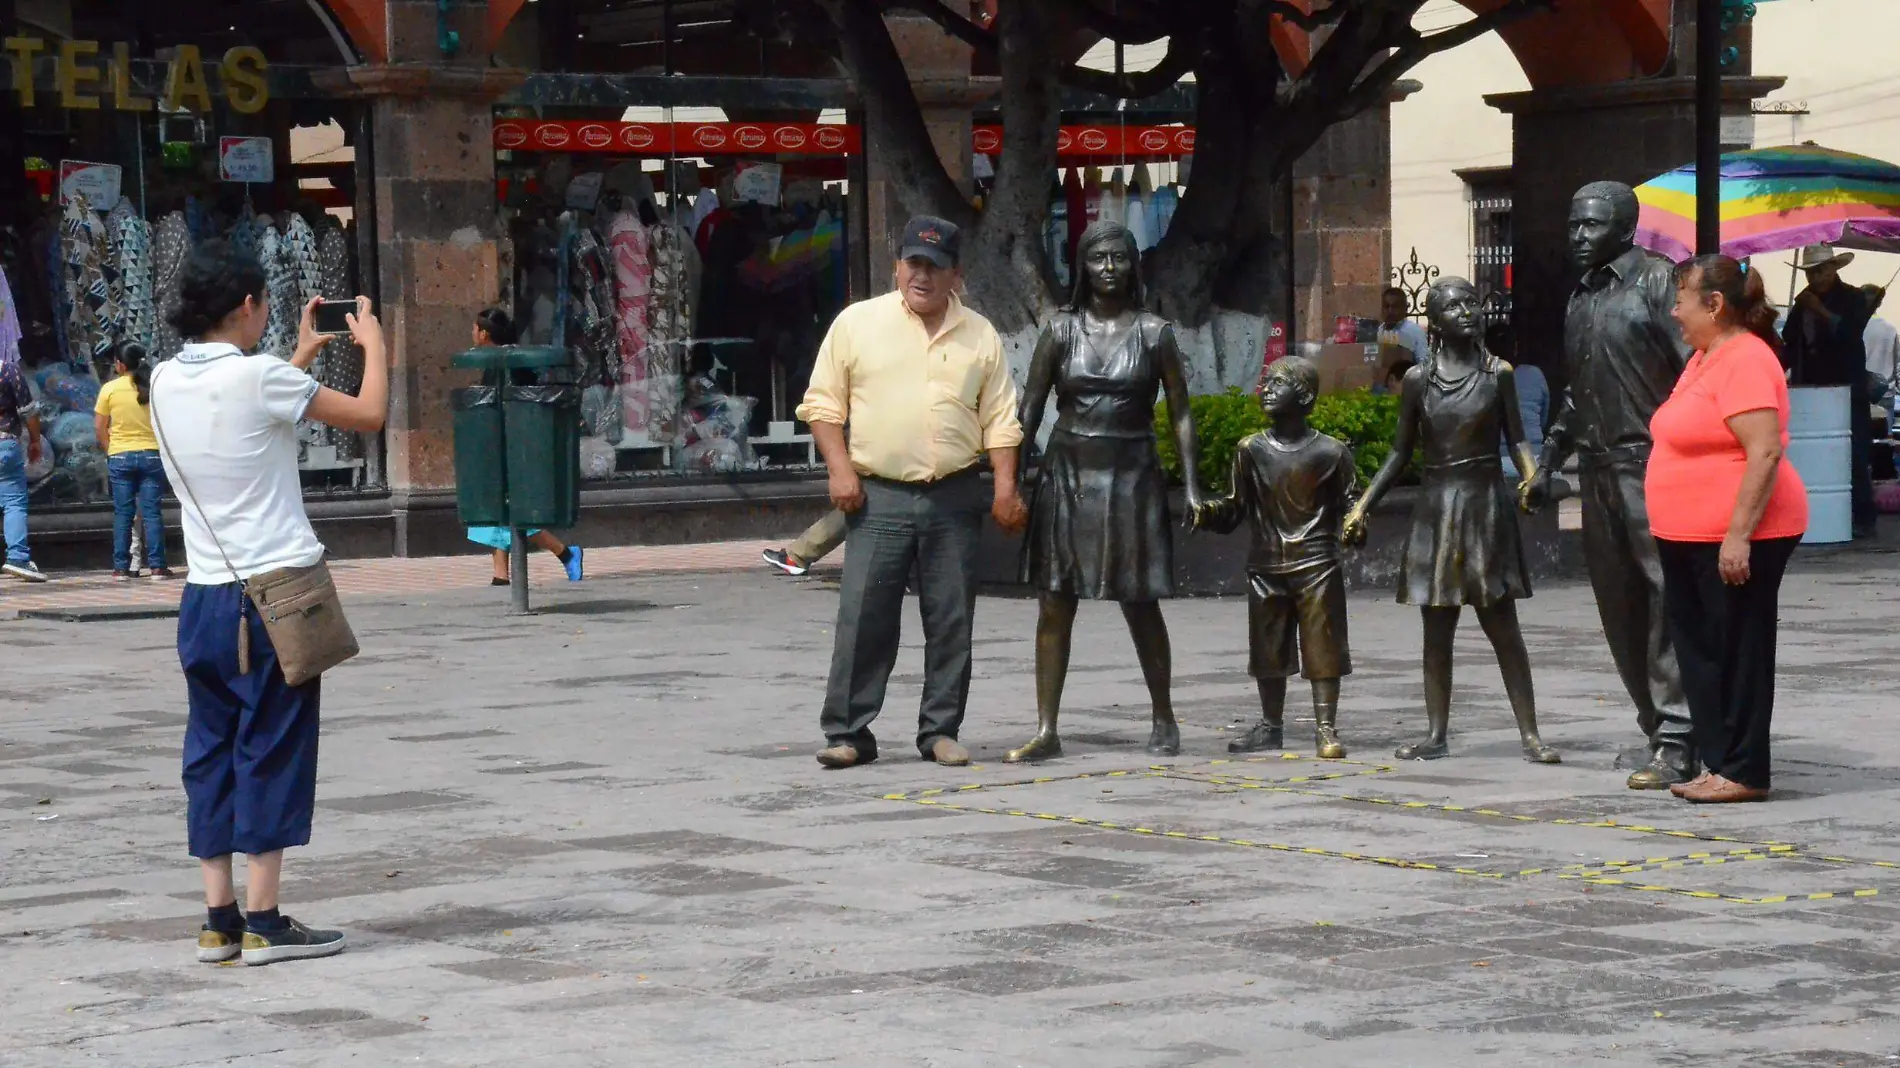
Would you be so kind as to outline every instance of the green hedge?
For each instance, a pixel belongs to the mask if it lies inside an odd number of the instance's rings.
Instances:
[[[1363,389],[1320,396],[1310,421],[1314,429],[1340,439],[1353,449],[1362,486],[1371,479],[1389,454],[1398,419],[1398,396],[1379,395]],[[1235,451],[1243,439],[1266,428],[1264,414],[1256,397],[1233,387],[1221,394],[1194,396],[1191,401],[1200,449],[1200,484],[1210,493],[1227,493]],[[1172,480],[1180,482],[1182,474],[1180,460],[1168,422],[1166,404],[1157,404],[1155,416],[1156,435],[1164,469]]]

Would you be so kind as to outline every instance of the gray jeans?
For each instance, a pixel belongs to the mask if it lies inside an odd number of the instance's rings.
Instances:
[[[956,739],[965,712],[971,675],[971,633],[976,594],[979,538],[988,503],[984,481],[973,470],[933,483],[902,483],[865,479],[865,507],[847,517],[848,532],[833,656],[821,724],[829,745],[852,744],[865,759],[878,751],[870,725],[880,712],[899,648],[906,581],[915,566],[925,638],[925,668],[916,745],[925,756],[938,738]]]

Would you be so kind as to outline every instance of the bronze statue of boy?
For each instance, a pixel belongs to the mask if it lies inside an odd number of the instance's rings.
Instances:
[[[1351,672],[1347,627],[1347,598],[1341,562],[1342,530],[1356,482],[1354,458],[1346,444],[1310,428],[1308,420],[1319,395],[1319,373],[1310,361],[1288,356],[1271,364],[1260,394],[1269,429],[1245,439],[1236,451],[1230,495],[1203,504],[1194,514],[1195,527],[1226,534],[1250,519],[1253,535],[1247,567],[1249,586],[1249,672],[1257,681],[1264,717],[1247,735],[1228,744],[1230,753],[1282,748],[1287,679],[1297,673],[1310,681],[1314,700],[1317,756],[1328,760],[1346,757],[1335,726],[1341,678]]]

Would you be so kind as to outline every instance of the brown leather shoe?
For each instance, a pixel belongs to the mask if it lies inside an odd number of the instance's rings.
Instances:
[[[817,761],[826,768],[837,769],[847,768],[875,760],[875,754],[863,757],[856,747],[847,743],[831,746],[820,751],[816,757]]]
[[[951,738],[939,738],[931,746],[930,759],[942,766],[964,766],[970,762],[970,755],[967,750]]]
[[[1705,770],[1694,779],[1688,782],[1671,785],[1669,789],[1672,794],[1679,798],[1685,797],[1689,789],[1698,789],[1704,786],[1713,777],[1713,773]]]
[[[1708,782],[1698,787],[1686,790],[1683,796],[1692,803],[1703,804],[1716,804],[1758,802],[1768,799],[1770,791],[1751,787],[1727,779],[1719,775],[1711,775]]]

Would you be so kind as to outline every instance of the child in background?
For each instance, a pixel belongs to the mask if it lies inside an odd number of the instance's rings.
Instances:
[[[146,350],[134,342],[118,342],[109,351],[116,376],[100,390],[95,407],[95,427],[99,444],[107,452],[109,481],[114,505],[113,579],[128,580],[138,575],[137,563],[132,559],[134,519],[142,515],[145,562],[154,580],[176,577],[167,566],[161,499],[169,489],[150,419],[150,369]]]
[[[490,586],[506,586],[510,584],[509,555],[512,544],[512,531],[507,528],[472,526],[465,529],[469,541],[492,548],[493,572]],[[518,334],[515,326],[506,310],[492,306],[476,315],[472,332],[473,344],[477,347],[497,347],[515,344]],[[561,562],[569,580],[575,582],[583,581],[583,550],[578,546],[567,546],[547,531],[531,530],[525,533],[529,544],[555,555]],[[532,385],[532,371],[514,371],[511,385]]]

